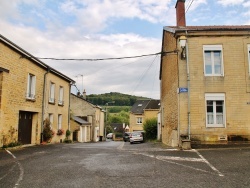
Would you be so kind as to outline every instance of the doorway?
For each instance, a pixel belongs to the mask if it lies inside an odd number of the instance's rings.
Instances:
[[[19,116],[18,133],[18,142],[20,142],[22,144],[31,144],[32,127],[32,112],[21,111],[19,112]]]

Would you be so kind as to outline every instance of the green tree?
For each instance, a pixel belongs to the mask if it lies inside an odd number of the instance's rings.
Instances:
[[[146,119],[144,123],[143,124],[143,128],[145,132],[145,138],[151,140],[153,140],[157,138],[157,118],[152,118],[150,119]]]

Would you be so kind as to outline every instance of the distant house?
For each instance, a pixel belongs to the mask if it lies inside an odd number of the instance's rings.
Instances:
[[[160,107],[160,100],[148,99],[150,100],[137,100],[133,106],[132,107],[130,113],[130,132],[143,130],[143,124],[146,119],[155,118],[157,118]]]
[[[86,121],[83,117],[79,117],[71,115],[71,121],[70,126],[72,131],[73,129],[72,135],[73,133],[72,137],[73,141],[82,142],[90,142],[91,140],[91,122]]]
[[[185,0],[177,0],[176,7],[177,26],[172,26],[164,27],[163,32],[161,65],[160,69],[161,91],[161,116],[162,138],[163,143],[173,146],[178,146],[182,145],[182,141],[187,139],[194,143],[208,144],[225,143],[232,141],[240,140],[245,141],[250,140],[250,131],[249,127],[250,117],[250,59],[250,26],[186,26],[185,21]]]
[[[78,95],[72,94],[71,93],[70,98],[71,107],[70,105],[71,112],[71,116],[74,118],[71,120],[75,121],[74,117],[82,117],[80,118],[86,117],[85,120],[86,121],[92,124],[90,125],[92,126],[88,126],[85,128],[90,129],[90,140],[94,142],[96,142],[103,138],[104,134],[104,112],[100,106],[94,105],[86,100],[85,95]],[[71,126],[71,130],[72,132],[76,131],[80,131],[75,126],[73,130]],[[88,130],[84,133],[88,134]],[[81,133],[83,132],[79,133],[77,134],[83,134]]]
[[[53,143],[64,141],[65,136],[65,132],[69,127],[69,98],[71,85],[74,81],[65,75],[47,65],[0,34],[0,146],[6,145],[12,142],[19,142],[23,144],[38,144],[43,141],[43,122],[46,118],[50,120],[50,125],[55,134],[51,141]]]

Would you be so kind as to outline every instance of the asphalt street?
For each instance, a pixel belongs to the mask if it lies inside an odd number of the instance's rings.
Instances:
[[[141,187],[157,188],[160,187],[180,187],[191,188],[200,187],[223,187],[227,188],[234,187],[250,187],[250,147],[232,148],[196,149],[185,151],[165,146],[160,143],[154,143],[130,144],[126,142],[103,141],[105,142],[91,143],[55,144],[33,146],[4,150],[0,150],[0,188],[11,188],[18,187],[22,188],[63,187],[95,188],[104,187],[134,188]]]

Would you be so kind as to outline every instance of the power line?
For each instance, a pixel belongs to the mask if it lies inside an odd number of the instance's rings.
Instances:
[[[134,58],[149,56],[160,55],[158,54],[172,53],[176,53],[176,51],[171,51],[167,52],[159,52],[151,54],[142,55],[132,56],[123,57],[111,58],[98,58],[94,59],[96,58],[90,59],[92,58],[87,59],[83,58],[78,59],[76,58],[55,58],[47,57],[49,58],[35,57],[38,59],[51,60],[55,60],[59,61],[57,60],[63,61],[67,60],[68,61],[96,61],[111,60],[125,59]]]
[[[146,70],[143,72],[136,86],[131,93],[132,96],[135,91],[139,86],[146,74],[152,66],[156,59],[158,55],[157,55]]]
[[[80,57],[80,59],[74,58],[42,58],[36,57],[39,59],[59,60],[63,60],[78,61],[95,61],[110,60],[125,59],[132,58],[136,58],[140,57],[151,56],[161,54],[161,52],[157,52],[159,53],[149,54],[144,55],[130,56],[125,57],[109,58],[98,58],[94,59],[96,58],[90,59],[92,58],[88,59],[84,59],[86,58],[81,59]]]
[[[186,14],[194,1],[195,0],[192,0],[189,5],[185,13]]]

